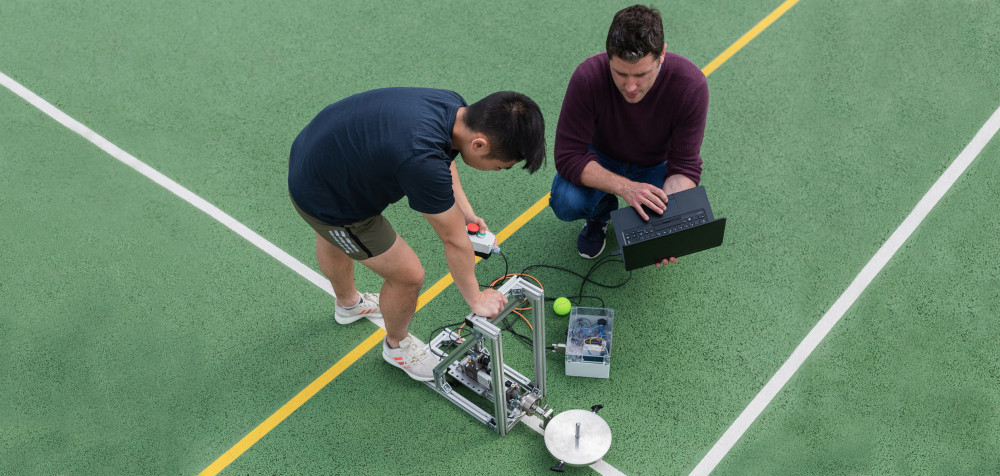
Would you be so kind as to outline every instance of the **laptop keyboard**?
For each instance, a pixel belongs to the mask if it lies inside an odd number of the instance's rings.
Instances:
[[[705,209],[701,209],[678,216],[666,218],[651,218],[650,222],[638,227],[628,230],[623,233],[626,244],[632,244],[642,242],[654,238],[685,230],[709,222]]]

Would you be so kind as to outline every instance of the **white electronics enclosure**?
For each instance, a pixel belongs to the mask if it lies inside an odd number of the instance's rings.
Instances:
[[[609,378],[610,354],[612,339],[614,309],[573,306],[570,314],[566,347],[565,367],[567,376],[576,376],[600,378]]]

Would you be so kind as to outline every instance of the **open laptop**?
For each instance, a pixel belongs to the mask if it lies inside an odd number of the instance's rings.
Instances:
[[[661,262],[664,258],[679,257],[719,246],[723,243],[726,218],[714,218],[704,187],[699,186],[694,188],[668,195],[667,207],[662,215],[657,215],[648,209],[644,210],[650,218],[648,222],[644,221],[632,207],[627,206],[611,212],[611,218],[626,270],[631,270]]]

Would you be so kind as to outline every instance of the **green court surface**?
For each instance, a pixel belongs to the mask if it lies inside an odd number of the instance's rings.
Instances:
[[[601,465],[567,468],[570,474],[779,474],[1000,474],[1000,221],[1000,139],[986,137],[970,162],[857,296],[838,309],[842,316],[728,446],[719,444],[813,328],[824,318],[980,130],[1000,122],[1000,4],[993,1],[713,1],[662,3],[668,48],[704,67],[721,58],[708,75],[711,103],[703,151],[705,184],[716,215],[728,217],[725,246],[683,258],[675,265],[627,272],[612,262],[593,272],[595,281],[582,289],[616,312],[610,379],[567,377],[560,356],[548,358],[548,402],[557,412],[600,404],[614,440]],[[554,463],[539,433],[522,424],[502,438],[421,384],[388,366],[366,341],[380,330],[367,320],[343,327],[333,322],[333,299],[325,290],[211,216],[112,156],[17,94],[8,80],[0,91],[0,336],[0,474],[544,474]],[[536,99],[546,117],[549,163],[540,171],[479,172],[460,165],[464,187],[477,212],[496,232],[509,226],[547,194],[555,170],[551,160],[556,122],[569,76],[581,60],[602,50],[611,18],[626,2],[346,2],[5,2],[0,5],[0,73],[226,214],[307,267],[317,271],[311,232],[290,206],[286,183],[288,149],[297,132],[325,105],[357,92],[391,85],[450,88],[471,102],[497,90],[518,90]],[[563,223],[544,208],[513,227],[503,253],[476,266],[481,284],[530,267],[548,297],[577,296],[590,266],[573,248],[581,223]],[[401,202],[385,214],[423,260],[428,290],[448,273],[440,243],[428,223]],[[410,330],[424,342],[436,327],[460,320],[469,312],[454,285],[429,295]],[[549,311],[546,318],[548,344],[566,340],[567,320]],[[719,56],[781,6],[791,5],[729,55]],[[377,292],[380,278],[358,266],[358,288]],[[504,342],[514,361],[526,360],[527,347],[512,338]]]

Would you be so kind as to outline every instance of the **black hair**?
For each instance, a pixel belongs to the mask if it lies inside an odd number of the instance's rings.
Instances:
[[[609,57],[617,57],[629,63],[634,63],[650,54],[658,56],[663,52],[664,40],[662,20],[660,13],[657,9],[640,5],[633,5],[617,12],[610,27],[606,42],[606,50]]]
[[[510,162],[526,161],[523,168],[534,174],[545,161],[545,143],[544,120],[539,106],[527,96],[513,91],[501,91],[492,94],[468,106],[464,118],[465,125],[471,130],[486,135],[490,145],[490,153],[487,158]]]

